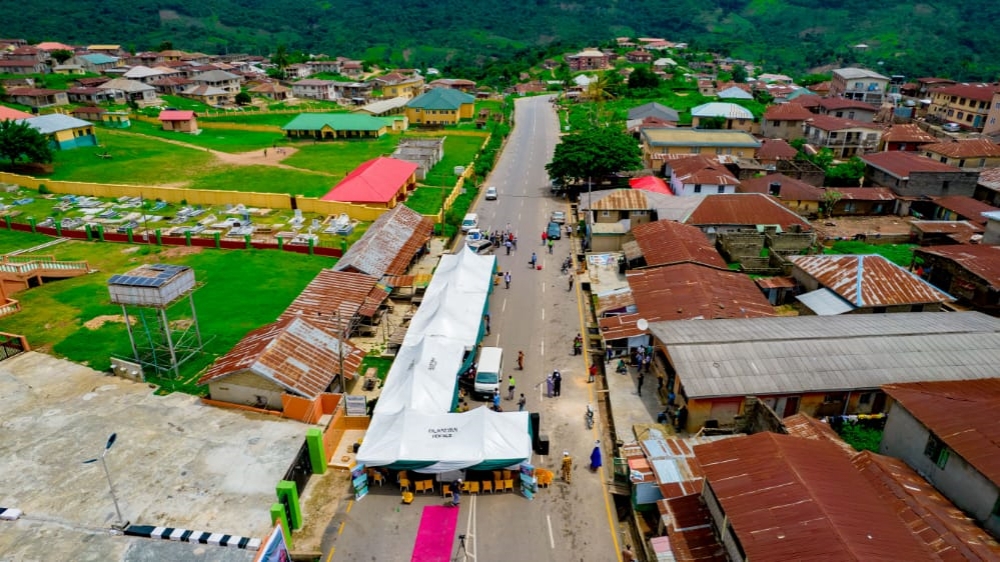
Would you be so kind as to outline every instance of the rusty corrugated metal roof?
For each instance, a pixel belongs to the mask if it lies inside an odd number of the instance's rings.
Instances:
[[[595,198],[589,209],[596,210],[647,210],[651,207],[647,199],[645,191],[632,189],[617,189],[609,192],[604,196],[599,199]]]
[[[924,253],[951,260],[972,274],[978,277],[995,289],[1000,289],[1000,246],[976,245],[951,245],[920,248],[915,249],[915,253]]]
[[[725,551],[715,535],[713,528],[711,515],[700,494],[693,494],[663,501],[670,521],[667,530],[674,559],[680,562],[728,562]]]
[[[970,560],[1000,560],[1000,545],[983,529],[958,509],[929,483],[901,460],[863,450],[852,458],[855,468],[870,482],[880,499],[892,508],[918,538],[943,560],[965,561]]]
[[[892,201],[898,198],[891,189],[879,187],[847,188],[838,187],[836,188],[825,188],[831,191],[835,191],[841,194],[841,199],[846,200],[881,201]]]
[[[987,219],[981,215],[987,212],[994,212],[1000,210],[998,208],[968,196],[950,195],[951,196],[931,197],[932,201],[939,206],[956,213],[967,220],[982,225],[986,225]]]
[[[794,436],[807,439],[819,439],[828,441],[838,446],[847,458],[851,458],[858,452],[852,446],[847,443],[825,422],[802,413],[798,413],[784,418],[782,422],[788,434]]]
[[[961,173],[959,168],[910,152],[894,151],[861,155],[860,157],[866,164],[883,171],[897,178],[906,179],[913,173],[918,172],[945,173],[950,172]]]
[[[287,317],[250,332],[227,353],[218,359],[199,380],[199,384],[204,385],[240,372],[249,372],[269,380],[293,393],[313,399],[327,389],[340,370],[340,354],[343,352],[344,380],[354,378],[365,353],[347,342],[342,341],[318,324],[313,324],[300,317]]]
[[[755,283],[762,289],[785,288],[794,288],[796,285],[794,279],[787,277],[782,277],[773,277],[759,278],[755,279]]]
[[[638,329],[637,322],[642,316],[636,312],[630,314],[612,315],[597,319],[602,336],[606,342],[631,337],[635,337],[648,332]]]
[[[914,383],[883,385],[884,391],[957,454],[996,485],[1000,485],[1000,421],[995,414],[1000,408],[1000,377],[987,379]]]
[[[809,222],[787,208],[777,199],[768,195],[756,193],[737,193],[733,194],[716,194],[706,195],[691,214],[682,222],[698,226],[724,225],[733,226],[780,225],[783,230],[789,230],[793,225],[797,225],[804,231],[812,230]]]
[[[597,315],[601,316],[608,312],[621,311],[634,304],[634,299],[631,292],[627,287],[624,287],[596,295],[597,302],[596,311]]]
[[[713,492],[740,541],[747,560],[924,560],[935,558],[933,554],[873,491],[869,483],[853,468],[848,458],[829,442],[765,432],[697,446],[695,452]]]
[[[880,255],[810,255],[788,257],[794,266],[813,278],[822,286],[836,293],[855,307],[892,306],[900,305],[940,303],[954,301],[952,297]]]
[[[388,296],[388,290],[374,278],[364,274],[326,269],[320,272],[303,290],[281,315],[278,319],[299,316],[322,326],[336,334],[346,334],[356,316],[373,316],[375,312]]]
[[[627,279],[632,290],[640,317],[650,322],[693,319],[747,318],[775,316],[774,309],[749,277],[741,273],[693,264],[679,264],[628,273]]]
[[[632,233],[644,256],[648,267],[680,263],[696,263],[723,268],[727,265],[714,246],[699,228],[667,220],[661,220],[639,225],[632,228]]]
[[[740,182],[729,170],[716,159],[699,155],[690,155],[686,157],[671,161],[666,165],[672,170],[672,176],[684,184],[736,185]]]
[[[405,273],[417,252],[431,237],[433,230],[433,223],[422,215],[403,205],[398,205],[375,220],[358,241],[354,243],[332,268],[337,271],[353,270],[379,278],[386,275],[400,275]]]

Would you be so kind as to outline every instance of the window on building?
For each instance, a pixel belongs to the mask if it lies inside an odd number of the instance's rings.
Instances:
[[[943,181],[942,184],[942,191],[948,191],[948,190],[950,186],[950,182],[948,181]]]
[[[700,154],[701,150],[701,147],[692,147],[691,149],[691,153],[694,154]]]
[[[939,469],[944,469],[950,456],[950,452],[946,445],[938,438],[934,435],[930,433],[924,452],[925,456],[932,460]]]
[[[855,113],[854,111],[850,111],[849,113],[848,111],[848,119],[854,119],[855,117]]]
[[[775,121],[772,122],[772,123],[774,127],[780,127],[782,122],[779,120]],[[999,103],[998,105],[1000,105]]]
[[[725,186],[723,185],[719,185],[716,192],[721,194],[725,192]]]
[[[835,117],[842,118],[843,116],[843,112],[841,111],[839,111],[835,113]]]
[[[960,159],[958,163],[958,167],[964,167],[965,165],[965,161],[964,159]]]
[[[1000,497],[998,497],[991,512],[991,516],[996,517],[996,516],[1000,516]]]
[[[831,132],[829,135],[830,140],[831,139],[833,139],[837,138],[838,134],[837,132]]]
[[[987,159],[984,158],[980,159],[978,166],[979,167],[981,168],[986,166],[986,160]]]
[[[601,212],[601,216],[604,217],[610,217],[611,215],[610,211],[606,210],[604,210]]]
[[[866,405],[871,403],[875,392],[864,392],[859,395],[859,404],[863,404]]]
[[[701,193],[702,187],[702,185],[700,184],[695,184],[693,190],[694,193]]]

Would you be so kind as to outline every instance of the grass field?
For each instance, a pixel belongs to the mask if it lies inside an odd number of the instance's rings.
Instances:
[[[472,135],[468,134],[451,134],[446,137],[444,148],[444,156],[441,161],[432,168],[421,183],[430,186],[454,186],[457,180],[454,170],[456,166],[469,166],[482,146],[486,137],[485,133]]]
[[[896,264],[902,267],[908,268],[911,264],[913,257],[913,249],[915,245],[902,244],[896,245],[873,245],[858,241],[836,241],[831,248],[825,249],[824,254],[876,254],[881,255]]]
[[[307,171],[298,171],[266,166],[215,166],[207,169],[191,177],[191,182],[188,187],[196,189],[208,189],[252,192],[283,193],[313,197],[321,196],[328,192],[336,182],[337,178]]]
[[[9,231],[0,227],[0,254],[5,254],[17,250],[30,248],[53,240],[53,238],[42,234],[34,234],[29,232]]]
[[[336,174],[340,180],[349,172],[363,162],[379,156],[389,156],[394,150],[399,140],[399,134],[388,134],[376,140],[337,141],[316,142],[309,140],[292,141],[290,146],[298,149],[297,153],[282,161],[288,165],[300,168]]]
[[[89,328],[83,325],[99,316],[120,317],[121,309],[109,301],[106,285],[108,278],[143,263],[171,263],[191,266],[201,287],[193,294],[206,352],[182,366],[181,373],[185,382],[178,389],[197,394],[197,389],[191,382],[201,370],[227,351],[249,331],[274,320],[314,277],[319,270],[335,263],[329,258],[262,250],[230,251],[208,250],[185,255],[175,249],[108,244],[69,242],[53,247],[49,253],[62,260],[86,260],[98,273],[76,278],[56,281],[16,294],[23,307],[23,312],[0,319],[0,330],[25,335],[33,347],[103,370],[110,367],[110,355],[130,356],[130,347],[126,329],[121,321],[106,322],[101,327]],[[0,244],[7,247],[20,242],[5,231],[0,231]],[[170,313],[171,319],[184,318],[185,304]],[[35,245],[31,239],[23,238],[27,245]]]
[[[232,123],[254,125],[270,125],[278,127],[284,126],[297,116],[296,114],[259,112],[247,113],[241,113],[237,112],[217,117],[211,116],[199,119],[200,126],[210,126],[214,123]]]
[[[230,153],[238,153],[247,152],[269,148],[276,142],[284,142],[284,135],[278,131],[270,132],[211,128],[210,123],[200,122],[201,134],[195,135],[163,130],[160,126],[140,121],[134,121],[128,132],[142,134],[185,143],[209,149]]]

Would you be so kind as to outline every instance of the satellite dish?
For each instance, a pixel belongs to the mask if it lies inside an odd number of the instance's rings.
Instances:
[[[646,319],[642,318],[637,321],[637,328],[643,331],[647,330],[649,325],[648,321]]]

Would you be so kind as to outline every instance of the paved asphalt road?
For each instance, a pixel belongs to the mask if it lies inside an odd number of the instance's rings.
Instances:
[[[546,166],[559,139],[558,120],[548,97],[517,99],[514,128],[489,182],[500,190],[497,201],[480,200],[476,207],[482,227],[505,229],[508,222],[519,238],[518,249],[508,256],[502,249],[496,253],[500,269],[511,272],[512,280],[510,290],[499,284],[491,299],[492,332],[483,345],[504,347],[504,373],[516,375],[516,395],[525,392],[528,410],[541,413],[541,432],[549,436],[551,443],[550,457],[533,456],[534,465],[556,471],[557,481],[530,501],[512,493],[463,498],[456,534],[466,534],[467,560],[481,562],[512,560],[591,561],[618,560],[617,524],[613,522],[613,506],[602,481],[610,479],[609,465],[594,474],[587,467],[594,443],[604,426],[600,421],[589,431],[585,425],[586,404],[595,400],[593,385],[587,383],[585,359],[572,355],[572,339],[582,330],[577,285],[568,291],[568,277],[558,270],[576,240],[557,240],[552,256],[543,249],[540,236],[553,210],[570,211],[566,201],[549,195]],[[423,505],[441,505],[441,496],[419,496],[411,506],[400,506],[398,491],[386,484],[337,517],[342,522],[332,560],[409,560]],[[543,397],[545,376],[558,368],[563,376],[562,397]],[[558,478],[561,452],[568,451],[575,461],[571,485]],[[534,250],[542,263],[542,271],[529,269],[528,262]],[[525,351],[525,371],[515,371],[517,350]],[[504,410],[516,409],[516,401],[503,401]],[[452,560],[457,552],[457,535]]]

